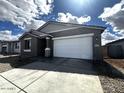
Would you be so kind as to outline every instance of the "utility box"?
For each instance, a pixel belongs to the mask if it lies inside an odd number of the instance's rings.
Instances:
[[[46,48],[45,51],[45,57],[50,57],[50,48]]]

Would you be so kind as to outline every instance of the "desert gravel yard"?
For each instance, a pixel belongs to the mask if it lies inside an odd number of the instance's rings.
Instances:
[[[19,55],[11,55],[7,56],[3,55],[0,54],[0,73],[3,72],[7,71],[13,68],[13,65],[11,64],[15,64],[17,62],[18,56]]]
[[[35,61],[31,59],[24,61],[26,60],[19,61],[19,55],[1,55],[0,53],[0,73],[3,72],[10,70],[14,68],[16,68],[24,65],[30,63]]]
[[[6,63],[0,63],[0,73],[3,72],[7,71],[13,68],[10,64]]]
[[[107,67],[106,64],[101,64],[103,65],[98,65],[96,68],[98,75],[99,73],[99,78],[101,82],[102,87],[104,91],[104,93],[124,93],[124,77],[121,76],[115,73],[112,73],[110,68]],[[116,63],[118,66],[119,64],[118,62],[118,65],[116,61]],[[123,65],[120,65],[121,68]],[[120,64],[122,64],[121,62]],[[114,69],[116,69],[115,67]]]
[[[106,76],[100,76],[99,74],[99,78],[101,82],[104,92],[105,93],[124,93],[124,79],[116,78],[114,78]]]

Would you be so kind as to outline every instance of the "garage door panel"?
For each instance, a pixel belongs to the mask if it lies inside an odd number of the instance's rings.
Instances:
[[[54,56],[57,57],[62,57],[77,58],[88,59],[92,59],[92,37],[81,37],[79,38],[72,38],[60,39],[54,40]]]

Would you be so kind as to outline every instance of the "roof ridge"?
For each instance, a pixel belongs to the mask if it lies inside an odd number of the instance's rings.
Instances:
[[[51,21],[47,21],[47,22],[38,28],[37,31],[41,30],[42,29],[47,26],[47,25],[51,23],[62,24],[66,24],[67,25],[68,24],[82,27],[87,27],[97,29],[106,29],[106,27],[93,25],[88,25],[80,24],[68,23],[63,22]]]
[[[100,27],[105,28],[107,27],[101,26],[93,25],[81,24],[71,23],[67,22],[69,23],[65,22],[61,22],[53,21],[48,21],[46,22],[53,23],[60,23],[61,25],[61,23],[65,24],[69,24],[81,26],[89,26]]]
[[[122,41],[124,40],[124,38],[116,40],[115,40],[106,44],[107,45],[117,42]]]

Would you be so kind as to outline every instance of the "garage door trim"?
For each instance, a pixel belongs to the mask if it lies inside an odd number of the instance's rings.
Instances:
[[[63,57],[74,58],[87,59],[91,59],[92,61],[93,57],[93,44],[92,40],[93,38],[93,34],[86,34],[88,35],[84,34],[86,35],[71,36],[65,37],[54,38],[54,43],[55,43],[53,51],[54,51],[54,56],[57,57]],[[76,41],[78,40],[82,40],[84,39],[82,38],[87,39],[91,41],[91,43],[89,42],[91,44],[88,44],[88,43],[86,40],[82,42],[86,42],[84,43],[77,43],[76,45]],[[64,47],[63,45],[66,45],[68,46],[70,45],[66,42],[72,41],[71,40],[73,41],[70,43],[72,47],[74,43],[76,46],[75,47],[77,48],[71,47],[69,47],[69,49],[67,49],[68,47],[67,46],[65,50]],[[68,52],[66,53],[65,53],[61,51],[66,51],[71,50],[72,48],[72,50],[76,49],[78,50],[75,51],[71,51],[70,54],[71,52],[71,56]],[[77,49],[81,49],[83,52],[84,50],[84,53],[79,50]],[[73,42],[74,38],[76,40],[73,44]],[[78,44],[81,45],[81,47],[77,46]],[[62,46],[61,43],[63,42],[63,44]],[[64,41],[65,39],[65,44],[63,41]],[[56,45],[57,43],[57,47]],[[81,48],[82,46],[82,49]],[[89,49],[86,49],[87,48]],[[60,52],[57,52],[58,51]]]

